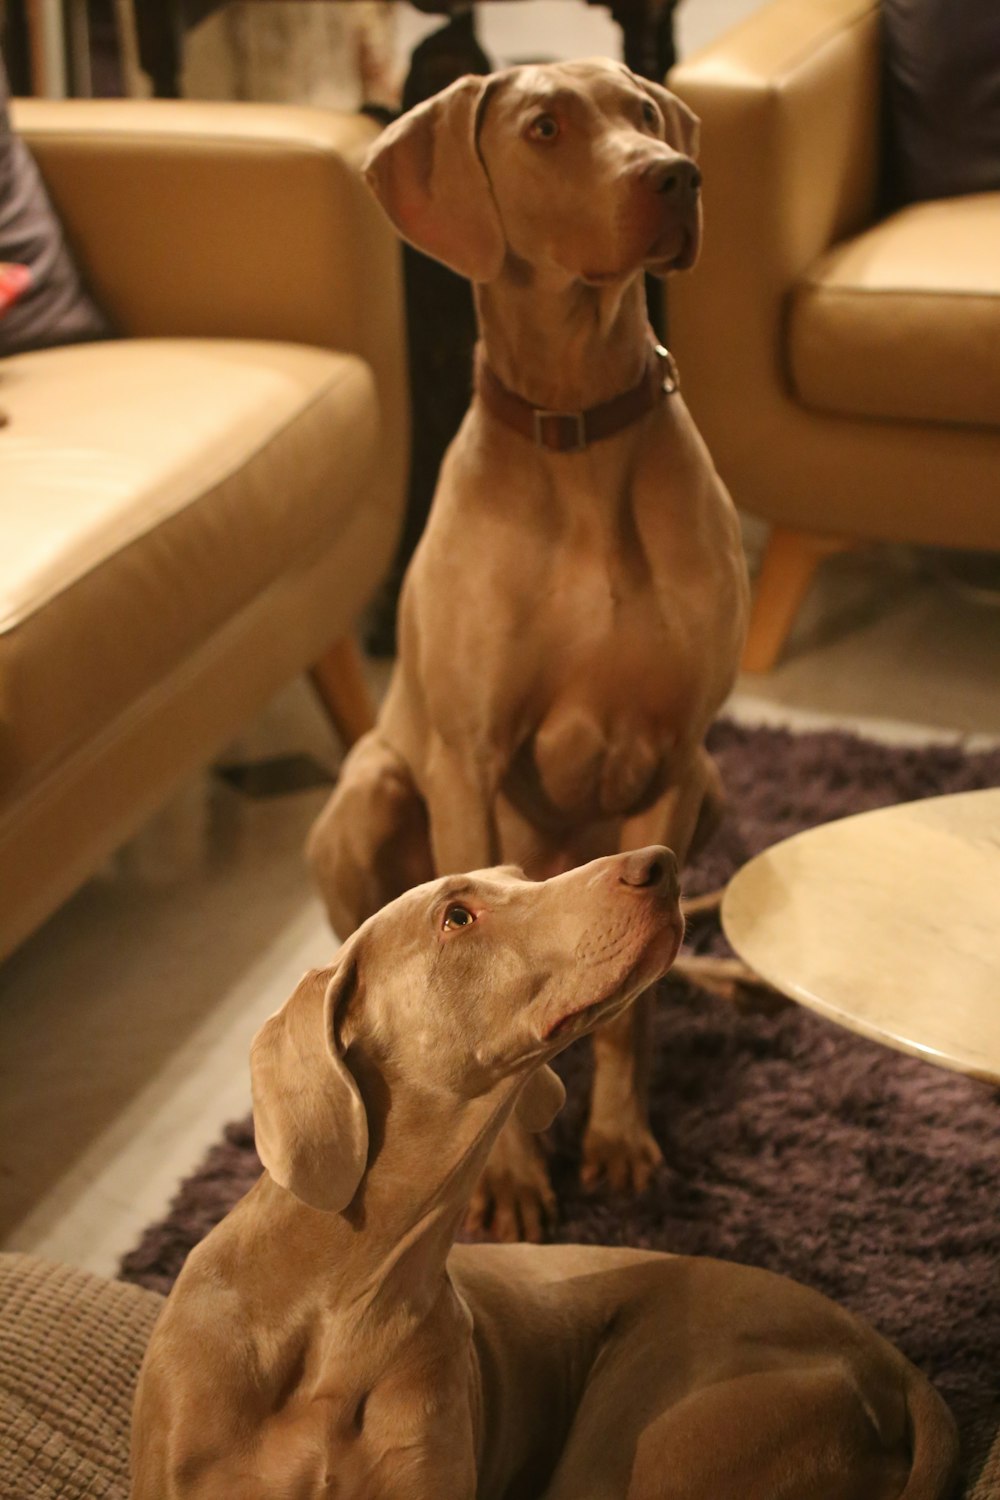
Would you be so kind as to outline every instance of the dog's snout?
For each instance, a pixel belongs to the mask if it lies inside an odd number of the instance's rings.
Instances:
[[[644,174],[646,182],[654,192],[679,203],[689,201],[697,196],[702,180],[700,171],[693,161],[684,157],[675,157],[670,159],[657,162],[647,169]]]
[[[623,855],[619,877],[622,884],[638,889],[652,890],[666,897],[676,897],[678,890],[678,877],[677,864],[674,854],[665,846],[652,846]]]

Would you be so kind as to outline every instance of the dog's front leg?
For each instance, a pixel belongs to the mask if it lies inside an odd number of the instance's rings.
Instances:
[[[512,1242],[523,1240],[539,1243],[555,1220],[556,1204],[543,1154],[538,1143],[515,1114],[506,1122],[494,1145],[471,1200],[464,1229],[471,1234],[486,1234],[499,1241]]]
[[[495,812],[496,795],[505,764],[502,755],[476,755],[471,749],[461,751],[439,739],[428,757],[425,790],[428,805],[435,868],[438,875],[492,866],[501,859]],[[468,1212],[465,1228],[472,1233],[486,1232],[501,1241],[540,1240],[554,1217],[555,1203],[544,1158],[538,1143],[515,1116],[502,1129],[479,1181]]]
[[[663,1155],[651,1131],[648,1113],[648,1083],[650,1070],[654,992],[647,992],[623,1015],[594,1033],[595,1070],[589,1118],[583,1145],[582,1181],[586,1187],[595,1187],[604,1181],[617,1192],[639,1192],[644,1190]],[[700,746],[676,768],[674,783],[648,810],[624,821],[620,843],[622,852],[652,844],[666,844],[675,854],[682,869],[693,842],[707,794],[715,787],[713,766]]]
[[[643,1192],[663,1155],[649,1127],[648,1097],[654,993],[650,991],[640,997],[626,1013],[594,1032],[595,1071],[589,1118],[583,1145],[582,1184],[591,1189],[605,1181],[614,1192]]]
[[[435,874],[440,876],[493,866],[501,862],[494,804],[501,773],[498,756],[484,754],[437,738],[430,749],[426,764],[424,793],[429,813],[431,842]]]

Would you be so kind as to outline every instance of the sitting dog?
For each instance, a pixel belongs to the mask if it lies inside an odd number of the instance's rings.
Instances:
[[[681,939],[675,862],[665,848],[607,857],[539,884],[507,868],[443,880],[412,890],[362,925],[327,970],[310,973],[254,1040],[251,1061],[257,1143],[267,1170],[253,1189],[191,1254],[156,1326],[139,1379],[133,1434],[133,1500],[581,1500],[935,1500],[946,1495],[957,1457],[953,1421],[929,1382],[874,1331],[818,1294],[772,1274],[728,1263],[623,1249],[517,1245],[451,1246],[490,1145],[513,1110],[531,1131],[546,1127],[565,1096],[549,1061],[575,1038],[616,1018],[669,967]]]
[[[343,937],[406,887],[446,873],[510,860],[538,879],[608,853],[663,841],[683,860],[717,800],[715,770],[702,747],[707,728],[734,681],[745,632],[747,578],[736,513],[676,388],[670,358],[650,340],[643,277],[689,268],[697,256],[701,222],[695,118],[679,100],[616,63],[602,60],[516,68],[488,78],[465,78],[399,120],[375,143],[367,179],[402,236],[473,280],[481,335],[473,404],[444,461],[429,523],[407,574],[400,610],[399,660],[376,728],[355,747],[310,838],[309,855],[335,930]],[[645,1092],[651,1010],[647,999],[601,1033],[584,1154],[584,1181],[641,1190],[661,1156],[649,1128]],[[538,1238],[551,1198],[541,1156],[525,1132],[514,1126],[502,1136],[476,1199],[474,1219],[491,1218],[498,1238]]]

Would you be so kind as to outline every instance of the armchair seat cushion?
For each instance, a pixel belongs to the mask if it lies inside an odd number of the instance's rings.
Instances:
[[[5,360],[0,374],[0,404],[11,419],[0,431],[0,526],[5,540],[0,565],[0,803],[25,790],[116,719],[281,576],[306,568],[336,543],[367,484],[377,445],[378,414],[371,372],[358,357],[288,344],[228,340],[138,339],[28,353]]]
[[[826,412],[854,417],[1000,428],[1000,192],[910,205],[824,255],[792,290],[787,327],[787,354],[794,391],[805,405]]]

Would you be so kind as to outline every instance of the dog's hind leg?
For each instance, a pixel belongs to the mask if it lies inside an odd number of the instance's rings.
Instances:
[[[426,809],[407,763],[382,739],[377,728],[360,739],[344,761],[335,789],[311,830],[307,842],[307,857],[326,905],[332,927],[343,940],[370,916],[410,887],[434,878]]]

